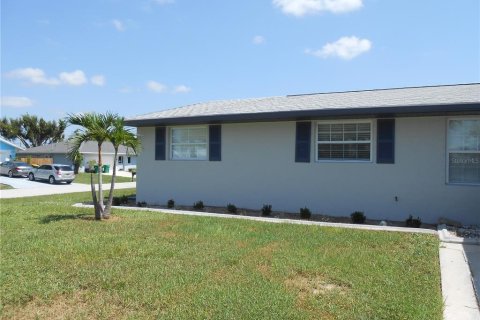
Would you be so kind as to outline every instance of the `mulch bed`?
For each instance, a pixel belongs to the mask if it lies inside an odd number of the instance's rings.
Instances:
[[[127,204],[122,204],[122,206],[127,206],[134,207],[138,206],[157,209],[181,210],[188,211],[194,211],[215,213],[222,214],[234,214],[229,212],[226,207],[206,206],[201,210],[197,210],[190,206],[175,205],[175,208],[167,208],[167,206],[161,205],[151,205],[144,203],[141,204],[137,203],[130,198]],[[272,211],[271,216],[263,216],[261,210],[254,210],[242,208],[237,208],[236,215],[282,219],[293,219],[302,220],[299,213],[295,213],[279,211]],[[312,213],[310,221],[338,223],[352,223],[351,217],[341,217],[322,214]],[[406,227],[405,221],[400,221],[384,220],[388,226]],[[364,224],[369,225],[380,225],[381,220],[368,219],[368,216]],[[432,224],[422,223],[421,228],[436,230],[436,225]]]

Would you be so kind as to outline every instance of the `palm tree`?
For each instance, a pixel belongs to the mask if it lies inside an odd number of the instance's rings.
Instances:
[[[127,153],[130,148],[136,155],[140,148],[140,142],[138,138],[133,134],[129,128],[125,128],[124,123],[124,117],[117,117],[113,123],[110,130],[109,135],[109,141],[113,144],[114,150],[114,160],[112,178],[108,200],[104,212],[104,218],[108,219],[111,212],[111,208],[113,200],[113,193],[115,185],[116,170],[118,151],[121,144],[127,147]]]
[[[68,124],[80,126],[81,128],[76,130],[70,139],[71,145],[69,152],[72,157],[80,150],[82,143],[90,141],[96,141],[98,145],[98,166],[100,170],[98,170],[98,199],[96,193],[95,186],[93,182],[93,174],[91,174],[91,189],[95,210],[95,219],[100,220],[103,218],[104,212],[104,207],[102,183],[102,174],[101,170],[102,166],[102,144],[105,142],[110,140],[110,131],[116,119],[118,119],[118,115],[107,112],[106,114],[91,113],[79,114],[69,114],[67,117]]]
[[[78,174],[79,172],[79,168],[81,165],[83,161],[83,156],[78,149],[73,154],[69,153],[67,156],[72,162],[74,166],[74,174]]]

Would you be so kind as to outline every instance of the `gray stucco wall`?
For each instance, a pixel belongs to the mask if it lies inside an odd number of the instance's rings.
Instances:
[[[312,130],[312,163],[295,163],[295,122],[222,124],[222,162],[196,161],[154,161],[154,128],[138,128],[144,151],[138,156],[137,199],[149,203],[163,204],[172,197],[178,204],[190,204],[201,199],[207,205],[225,206],[228,202],[240,207],[258,209],[267,203],[272,204],[274,210],[298,212],[299,208],[306,206],[314,212],[347,217],[353,211],[364,211],[368,218],[398,220],[405,220],[409,214],[420,216],[423,222],[436,222],[439,217],[443,216],[469,223],[480,223],[480,186],[452,185],[446,184],[446,117],[396,118],[395,164],[376,164],[375,120],[372,129],[373,149],[372,162],[315,162],[314,130]]]

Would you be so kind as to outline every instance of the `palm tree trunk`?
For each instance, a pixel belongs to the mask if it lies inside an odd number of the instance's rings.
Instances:
[[[110,217],[112,204],[113,200],[113,193],[115,185],[116,173],[117,160],[118,152],[118,147],[116,147],[114,153],[114,159],[112,176],[111,183],[108,200],[104,212],[104,218],[108,219]]]
[[[93,181],[93,173],[91,173],[91,187],[92,197],[94,205],[95,217],[96,220],[101,220],[102,216],[98,206],[96,194],[95,185]]]
[[[98,185],[99,190],[98,199],[98,205],[100,213],[103,219],[104,207],[103,193],[102,182],[103,182],[102,175],[102,157],[101,153],[102,149],[101,148],[102,142],[101,142],[99,143],[98,144],[98,181],[99,187]]]

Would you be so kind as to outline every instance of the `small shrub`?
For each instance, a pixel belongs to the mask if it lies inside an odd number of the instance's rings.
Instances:
[[[363,224],[365,222],[366,218],[365,214],[363,212],[359,211],[356,211],[351,214],[351,219],[353,223],[358,224]]]
[[[126,195],[122,195],[120,199],[121,204],[128,204],[128,196]]]
[[[121,205],[121,201],[120,197],[113,197],[112,203],[114,206],[118,206]]]
[[[203,201],[198,201],[194,203],[193,208],[196,210],[203,210],[204,208],[204,206]]]
[[[233,204],[229,203],[227,206],[227,209],[229,213],[236,214],[237,212],[237,207]]]
[[[144,201],[140,202],[137,202],[137,206],[140,207],[146,207],[147,205],[148,204]]]
[[[300,208],[300,217],[303,219],[310,219],[311,217],[311,211],[306,207],[302,208]]]
[[[266,204],[264,204],[261,210],[262,211],[262,215],[265,216],[270,216],[270,215],[272,211],[272,205]]]
[[[406,219],[406,226],[409,227],[416,228],[420,228],[420,227],[422,223],[420,218],[418,216],[416,219],[411,216],[413,215],[409,215],[408,219]]]
[[[167,202],[167,208],[174,208],[175,204],[175,201],[173,199],[169,199]]]

